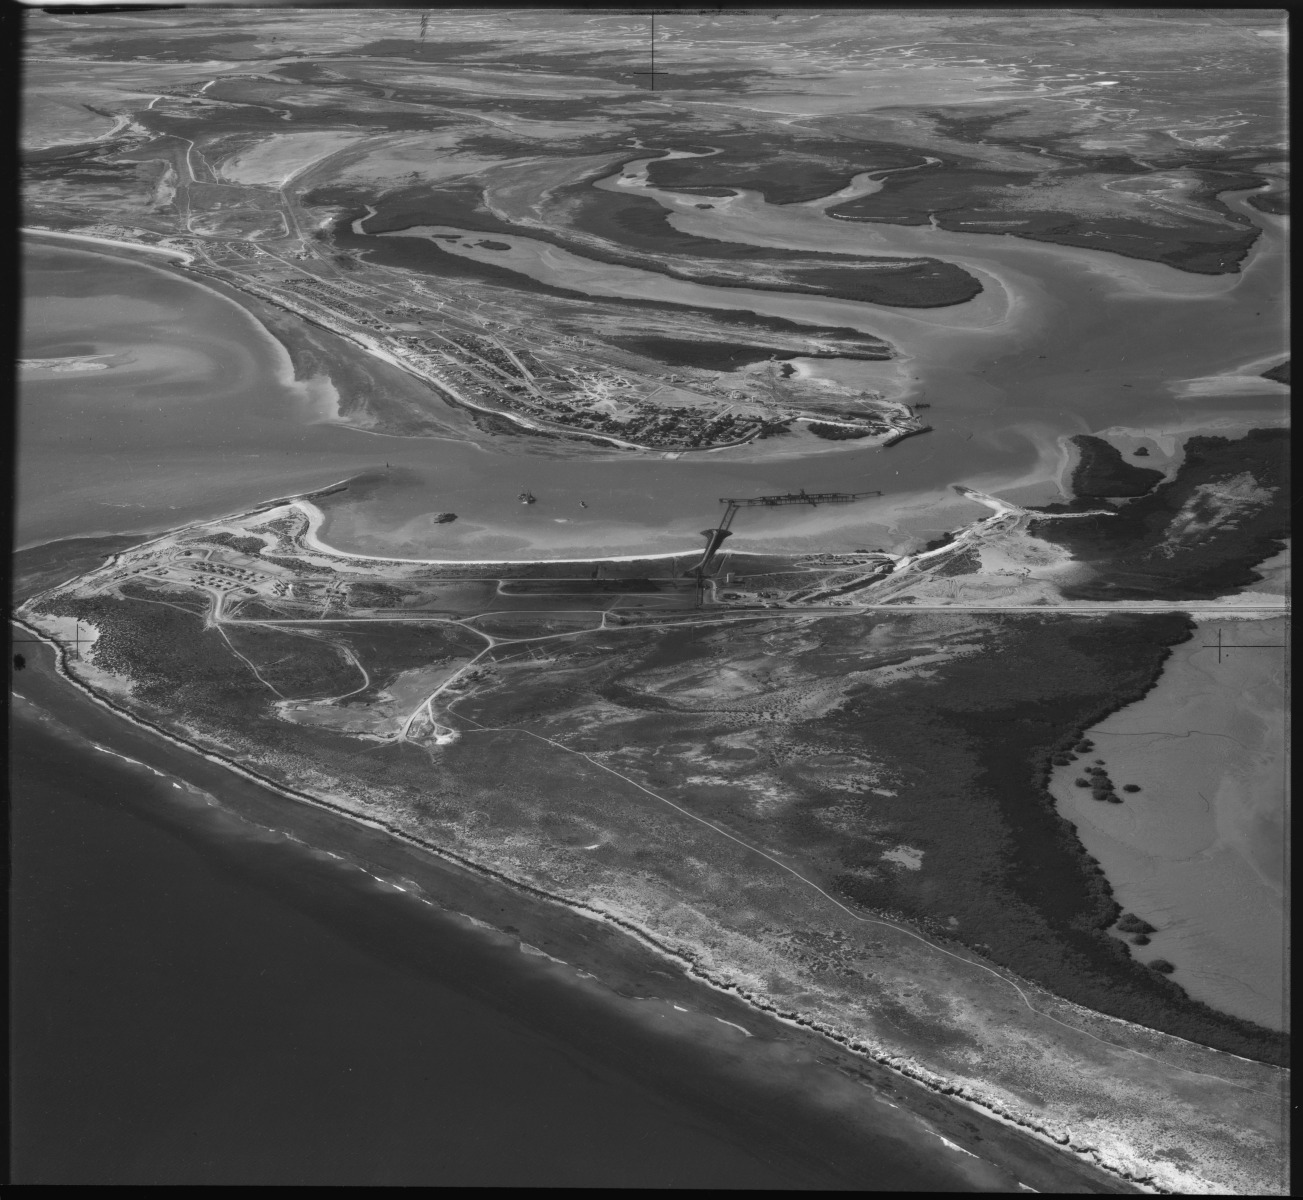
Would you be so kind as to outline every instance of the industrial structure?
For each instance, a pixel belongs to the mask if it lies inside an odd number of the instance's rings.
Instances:
[[[831,492],[809,493],[802,489],[798,492],[746,498],[721,498],[719,502],[726,505],[725,515],[719,526],[701,531],[706,543],[702,559],[692,571],[698,582],[698,604],[700,604],[704,580],[710,564],[722,543],[731,533],[731,526],[739,508],[757,506],[772,507],[795,504],[807,504],[811,505],[848,503],[870,497],[883,495],[880,490],[851,493]]]

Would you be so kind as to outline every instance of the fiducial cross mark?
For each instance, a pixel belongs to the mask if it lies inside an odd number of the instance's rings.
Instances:
[[[1267,649],[1271,648],[1288,649],[1287,643],[1235,643],[1228,645],[1223,642],[1223,630],[1219,627],[1217,631],[1217,640],[1213,643],[1204,643],[1201,648],[1212,648],[1217,650],[1217,661],[1220,666],[1223,660],[1223,655],[1233,650],[1250,649]]]

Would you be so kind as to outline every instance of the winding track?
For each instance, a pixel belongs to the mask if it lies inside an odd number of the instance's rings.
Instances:
[[[685,816],[770,862],[795,878],[858,922],[893,929],[954,960],[992,975],[1013,989],[1026,1007],[1032,1013],[1076,1034],[1087,1037],[1116,1051],[1137,1056],[1169,1069],[1211,1079],[1254,1094],[1268,1094],[1269,1089],[1253,1088],[1216,1075],[1175,1064],[1138,1050],[1123,1046],[1054,1017],[1033,1005],[1027,992],[1010,978],[993,968],[973,961],[935,944],[914,931],[886,919],[865,917],[856,913],[805,876],[769,853],[741,839],[582,751],[578,751],[547,737],[519,727],[487,727],[462,714],[456,714],[460,719],[469,721],[477,727],[466,733],[522,733],[555,748],[576,756],[613,775]]]

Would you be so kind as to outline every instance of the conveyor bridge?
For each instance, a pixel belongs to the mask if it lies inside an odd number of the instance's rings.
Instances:
[[[701,531],[707,542],[703,556],[693,571],[700,589],[711,561],[722,543],[731,533],[731,525],[740,507],[810,504],[848,503],[870,497],[883,495],[881,491],[868,491],[851,493],[831,492],[809,493],[803,489],[797,492],[746,498],[721,498],[719,502],[726,505],[725,516],[718,527]]]
[[[869,491],[850,493],[832,492],[808,493],[803,489],[798,492],[737,499],[723,498],[719,501],[727,506],[726,514],[720,528],[728,529],[739,507],[758,506],[774,506],[794,504],[808,504],[815,505],[831,503],[847,503],[874,496],[882,496],[882,491]]]

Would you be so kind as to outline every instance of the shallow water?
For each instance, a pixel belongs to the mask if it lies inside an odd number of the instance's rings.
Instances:
[[[1231,622],[1201,621],[1191,641],[1176,646],[1156,686],[1140,701],[1118,712],[1087,732],[1117,786],[1132,782],[1141,788],[1120,806],[1097,802],[1071,783],[1081,766],[1056,770],[1050,790],[1089,852],[1101,862],[1119,903],[1159,928],[1147,946],[1132,951],[1141,962],[1163,957],[1178,968],[1173,977],[1190,995],[1218,1009],[1277,1030],[1289,1026],[1285,972],[1288,959],[1285,717],[1287,698],[1286,621],[1279,619]],[[1217,650],[1219,632],[1224,646],[1256,648]]]
[[[592,454],[523,439],[492,439],[480,447],[456,440],[380,437],[320,422],[308,389],[292,380],[286,355],[237,305],[173,272],[76,250],[33,248],[27,263],[24,357],[71,353],[70,346],[131,355],[135,366],[24,383],[18,544],[90,532],[156,529],[391,464],[391,486],[374,489],[360,505],[347,496],[333,502],[325,537],[347,550],[446,557],[555,556],[687,549],[719,511],[718,498],[791,490],[816,483],[822,490],[883,490],[883,498],[814,514],[793,510],[739,524],[732,545],[749,549],[793,548],[816,532],[827,549],[898,545],[963,519],[965,508],[948,489],[955,482],[989,491],[1054,479],[1060,436],[1115,425],[1188,428],[1233,416],[1242,426],[1281,421],[1288,390],[1268,381],[1246,394],[1243,381],[1179,398],[1180,381],[1217,375],[1285,351],[1281,254],[1283,222],[1243,207],[1265,230],[1242,274],[1198,277],[1156,264],[1007,237],[839,222],[808,206],[775,206],[745,192],[728,208],[674,215],[675,225],[714,237],[740,237],[784,246],[935,255],[959,262],[983,276],[988,292],[971,304],[931,310],[903,310],[770,294],[762,300],[779,315],[819,316],[887,336],[902,352],[911,398],[928,401],[935,431],[886,450],[791,439],[674,459],[615,451]],[[549,268],[577,288],[594,265],[554,257]],[[459,522],[433,527],[429,513],[457,511]],[[736,304],[752,295],[735,289],[707,289]],[[523,489],[540,499],[528,508],[515,499]]]

